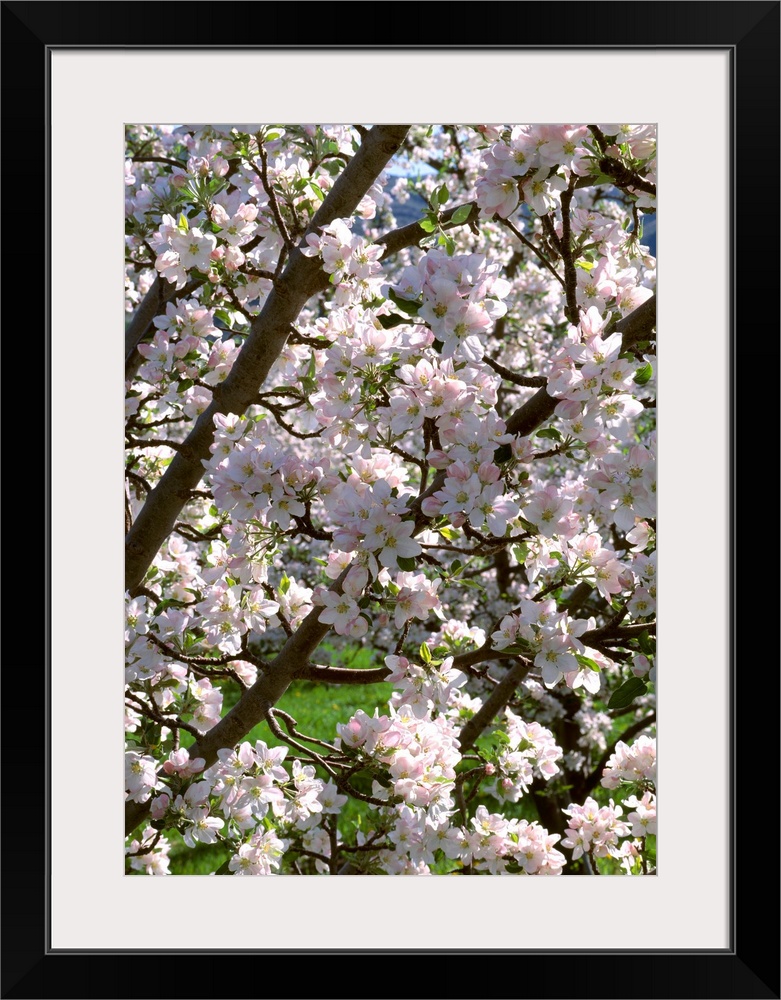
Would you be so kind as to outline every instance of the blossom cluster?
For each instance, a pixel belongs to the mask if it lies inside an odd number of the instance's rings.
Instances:
[[[534,778],[550,781],[560,770],[557,762],[563,758],[562,749],[557,745],[552,733],[537,722],[527,723],[508,708],[505,709],[507,743],[500,747],[495,765],[497,774],[493,787],[494,793],[500,801],[516,802],[528,792]]]
[[[656,783],[656,740],[648,736],[642,736],[630,746],[622,741],[617,742],[615,751],[610,757],[602,775],[601,782],[602,786],[609,789],[617,789],[622,782]]]
[[[154,820],[180,829],[186,845],[192,848],[199,844],[212,844],[220,840],[237,848],[229,860],[229,869],[233,874],[252,875],[271,874],[279,869],[282,857],[290,843],[289,836],[313,828],[321,814],[336,813],[346,800],[333,784],[317,778],[313,767],[294,759],[290,771],[284,766],[287,747],[269,747],[261,740],[253,746],[246,741],[236,748],[219,750],[217,763],[191,780],[183,794],[174,795],[163,790],[152,800],[151,813]],[[183,778],[193,777],[193,762],[189,761],[186,749],[169,755],[167,772]],[[129,768],[133,774],[135,759]]]
[[[507,280],[500,277],[498,264],[488,262],[484,254],[474,254],[449,256],[433,248],[423,255],[418,265],[406,267],[393,289],[402,300],[422,300],[417,313],[418,318],[426,323],[436,339],[441,342],[441,358],[448,359],[453,357],[473,362],[481,361],[484,351],[482,337],[492,326],[495,321],[506,314],[507,308],[503,300],[508,296],[511,286]]]
[[[655,869],[655,739],[614,743],[623,712],[634,723],[653,705],[656,587],[655,335],[629,338],[615,324],[652,299],[656,262],[642,239],[642,214],[655,211],[654,126],[609,124],[411,128],[405,146],[410,177],[378,176],[360,190],[354,215],[314,228],[311,222],[365,139],[363,126],[131,126],[126,164],[126,309],[138,319],[155,312],[126,367],[127,524],[170,487],[169,467],[199,462],[174,522],[142,580],[126,594],[126,798],[129,810],[146,811],[127,846],[128,870],[150,874],[177,872],[181,847],[222,849],[220,873],[559,874],[568,862],[576,872],[647,874]],[[278,747],[250,737],[221,748],[219,722],[258,680],[288,661],[289,643],[302,645],[285,699],[350,678],[350,692],[363,693],[355,657],[391,692],[347,711],[330,731],[304,734],[283,710],[288,736],[266,715]],[[306,296],[280,326],[286,339],[261,382],[249,360],[281,298],[297,295],[293,273],[307,273]],[[415,193],[429,204],[414,241],[397,250],[395,211]],[[482,709],[512,670],[518,683],[476,737]],[[222,412],[227,378],[253,400],[244,413]],[[190,758],[191,740],[208,748]]]
[[[582,686],[594,695],[600,690],[600,661],[605,662],[604,654],[585,645],[578,636],[595,627],[595,619],[574,619],[564,611],[557,611],[556,600],[542,601],[523,600],[517,613],[507,615],[501,620],[498,630],[491,635],[495,649],[502,650],[516,646],[534,657],[535,664],[540,667],[543,681],[549,687],[553,687],[564,677],[569,688]]]
[[[352,293],[353,300],[370,302],[378,294],[382,281],[379,261],[384,249],[381,245],[371,243],[361,236],[351,232],[349,220],[338,219],[326,226],[319,236],[311,232],[306,238],[306,245],[300,250],[307,257],[321,255],[324,271],[330,275],[330,282],[335,285],[351,284],[358,290]]]
[[[571,804],[564,812],[571,820],[561,845],[572,850],[573,860],[577,860],[584,852],[596,857],[620,856],[617,847],[620,838],[627,836],[631,829],[630,825],[621,820],[623,809],[611,800],[609,805],[601,806],[592,798],[588,797],[583,805]]]

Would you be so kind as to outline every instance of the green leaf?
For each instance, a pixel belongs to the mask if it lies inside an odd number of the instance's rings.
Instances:
[[[400,297],[391,287],[388,292],[389,298],[397,305],[400,310],[408,315],[413,316],[417,315],[422,303],[415,300],[410,300]]]
[[[608,703],[608,709],[619,709],[628,707],[637,698],[647,693],[648,688],[646,683],[640,678],[632,677],[619,687],[612,695]]]
[[[443,205],[449,200],[449,192],[445,183],[443,183],[436,191],[432,201],[436,201],[439,205]]]
[[[459,225],[465,222],[470,216],[472,209],[472,205],[463,205],[457,208],[451,217],[450,222],[455,225]]]
[[[430,216],[428,216],[418,221],[419,227],[428,233],[433,233],[437,228],[438,224],[436,220],[432,220]]]
[[[647,362],[639,368],[637,370],[634,377],[634,381],[636,384],[641,386],[646,384],[653,377],[653,368],[651,363]]]
[[[648,631],[645,628],[638,637],[638,642],[641,650],[646,656],[655,654],[655,644],[649,635]]]
[[[178,227],[181,231],[185,232],[189,232],[189,222],[187,216],[182,212],[179,217],[178,223]]]
[[[284,595],[288,592],[290,585],[290,579],[285,573],[281,579],[278,589],[280,594]]]
[[[536,525],[520,516],[519,520],[521,524],[528,533],[535,535],[535,536],[539,534],[539,530]]]
[[[524,542],[513,547],[513,553],[517,561],[520,565],[524,565],[528,554],[528,545]]]
[[[457,530],[450,526],[443,526],[437,529],[438,533],[448,541],[454,541],[458,539],[459,535]]]
[[[391,329],[403,325],[410,325],[411,321],[410,318],[396,314],[384,314],[378,316],[377,319],[383,329]]]
[[[492,739],[496,742],[505,745],[507,745],[511,743],[510,737],[504,731],[500,730],[496,730],[492,735]]]
[[[427,643],[425,642],[420,645],[419,652],[422,662],[426,664],[430,663],[432,659],[432,655]]]
[[[397,564],[399,569],[403,571],[414,571],[417,565],[416,560],[412,558],[397,556]]]
[[[194,385],[193,379],[181,379],[178,383],[178,388],[177,390],[180,394],[186,391]]]
[[[522,640],[502,648],[502,654],[515,655],[521,655],[525,656],[530,655],[536,655],[536,651],[531,649],[530,645],[524,640]]]
[[[216,870],[215,875],[233,875],[234,873],[229,870],[229,866],[231,858],[229,858]]]
[[[211,505],[209,509],[209,514],[213,517],[219,517],[219,512],[218,508],[214,505]]]
[[[537,432],[535,436],[540,438],[553,440],[558,442],[562,441],[562,436],[559,430],[553,427],[548,427]]]
[[[452,257],[455,252],[455,242],[453,238],[443,233],[439,236],[439,245],[444,246],[447,255]]]
[[[599,665],[592,659],[584,655],[576,653],[575,655],[577,660],[581,665],[597,672],[601,671]]]
[[[310,180],[309,185],[311,190],[318,200],[322,201],[325,200],[325,194],[322,190],[318,185],[311,181]]]
[[[214,309],[214,315],[227,329],[232,330],[233,326],[233,315],[227,309]]]

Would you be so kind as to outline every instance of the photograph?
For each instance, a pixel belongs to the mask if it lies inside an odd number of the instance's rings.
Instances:
[[[125,162],[126,448],[125,793],[128,873],[226,875],[656,875],[656,131],[655,124],[239,125],[128,125]]]
[[[765,571],[756,566],[767,523],[748,514],[766,438],[756,417],[778,358],[777,324],[766,313],[779,279],[767,243],[778,215],[779,1],[508,6],[496,10],[418,6],[362,43],[349,42],[349,18],[320,18],[304,41],[300,5],[2,2],[6,339],[21,331],[40,386],[19,433],[6,433],[6,464],[33,472],[28,443],[43,441],[42,486],[24,492],[26,517],[43,496],[41,633],[6,628],[2,1000],[247,996],[485,998],[537,1000],[778,1000],[781,994],[778,879],[767,888],[767,833],[775,828],[779,671],[767,659]],[[36,221],[35,256],[10,252]],[[37,767],[35,781],[19,782],[20,747]],[[479,13],[490,38],[471,30]]]

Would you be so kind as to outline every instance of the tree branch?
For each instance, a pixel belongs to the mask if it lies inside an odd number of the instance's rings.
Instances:
[[[198,738],[196,744],[189,748],[190,758],[203,757],[206,769],[217,760],[218,750],[235,746],[258,724],[266,718],[270,709],[277,703],[330,629],[330,625],[318,621],[323,608],[317,605],[306,617],[294,634],[290,636],[276,658],[268,664],[268,668],[242,696],[239,701],[220,721],[217,725]],[[125,812],[126,834],[130,833],[146,816],[150,804],[127,803]],[[341,594],[341,585],[349,570],[345,570],[330,589]]]
[[[125,380],[130,380],[134,377],[143,359],[136,346],[142,342],[147,334],[152,321],[168,303],[191,294],[203,284],[203,279],[194,279],[178,290],[169,282],[158,275],[136,311],[125,333]],[[154,267],[154,262],[148,266]]]
[[[196,487],[203,474],[202,460],[208,459],[214,434],[214,415],[230,413],[242,414],[255,400],[260,388],[285,345],[293,323],[306,302],[320,285],[323,273],[320,259],[304,257],[299,248],[294,248],[283,273],[269,295],[259,316],[254,319],[250,333],[227,379],[215,388],[211,404],[200,417],[163,476],[145,502],[126,538],[125,587],[132,592],[141,582],[157,551],[173,528],[182,506],[181,497]],[[336,219],[350,216],[368,189],[402,143],[409,126],[374,126],[359,149],[341,174],[313,219],[308,232],[314,232]]]
[[[508,671],[475,715],[463,727],[458,737],[461,755],[472,747],[485,728],[490,725],[494,718],[507,704],[513,696],[518,686],[527,675],[532,665],[531,661],[518,657],[518,662],[512,667]]]
[[[368,685],[384,681],[391,672],[386,666],[373,669],[356,669],[315,665],[308,663],[303,665],[294,672],[295,679],[312,681],[318,683],[357,685]]]
[[[378,245],[386,247],[380,260],[383,260],[405,248],[418,244],[424,238],[431,235],[420,227],[419,222],[414,222],[384,235],[374,242]],[[440,217],[440,224],[443,231],[466,225],[472,226],[476,223],[480,216],[479,206],[473,202],[466,202],[465,205],[471,205],[471,211],[466,220],[458,224],[453,224],[451,220],[453,216],[463,205],[456,206],[442,213]]]
[[[587,777],[582,785],[583,793],[587,794],[594,788],[601,777],[603,772],[619,741],[626,743],[643,730],[656,722],[656,715],[654,711],[650,714],[632,724],[613,742],[606,749],[595,768]]]

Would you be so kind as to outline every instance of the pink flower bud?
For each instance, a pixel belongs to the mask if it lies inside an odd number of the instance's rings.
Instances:
[[[438,500],[435,496],[424,498],[421,504],[421,509],[424,514],[429,517],[434,517],[438,516],[443,505],[442,501]]]
[[[166,794],[162,794],[153,799],[150,808],[150,814],[154,820],[159,820],[163,818],[168,809],[170,801],[170,797]]]
[[[439,469],[446,469],[450,463],[450,460],[446,454],[446,453],[440,450],[432,450],[426,457],[427,460],[432,467]]]

